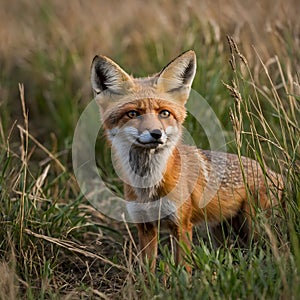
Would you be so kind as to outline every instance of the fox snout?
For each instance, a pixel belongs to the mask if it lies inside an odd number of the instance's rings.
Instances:
[[[167,136],[165,132],[159,129],[154,129],[152,130],[146,130],[144,131],[140,134],[139,135],[137,139],[137,143],[141,145],[139,146],[150,148],[155,148],[159,146],[159,145],[163,145],[166,141],[167,140]]]

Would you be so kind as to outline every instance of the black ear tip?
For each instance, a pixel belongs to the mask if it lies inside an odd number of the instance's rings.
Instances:
[[[196,58],[196,52],[194,50],[190,49],[191,50],[186,50],[186,51],[179,55],[180,56],[190,57],[191,61],[192,59],[195,60]]]
[[[97,55],[95,56],[94,57],[92,61],[91,68],[92,69],[96,67],[96,64],[99,60],[99,56]]]
[[[183,54],[187,54],[188,53],[192,55],[195,55],[195,51],[192,49],[190,49],[184,52],[183,53]]]
[[[103,63],[107,62],[108,59],[104,56],[100,55],[95,55],[92,61],[92,65],[95,65],[96,61],[98,63]]]
[[[92,61],[93,64],[96,60],[98,60],[99,56],[97,55],[95,55]]]

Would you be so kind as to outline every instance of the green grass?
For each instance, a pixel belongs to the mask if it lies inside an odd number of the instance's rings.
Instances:
[[[127,4],[130,10],[119,4],[99,4],[91,1],[83,6],[78,2],[36,1],[20,0],[18,4],[2,3],[1,27],[0,37],[3,41],[0,50],[0,299],[227,299],[297,299],[300,292],[300,152],[300,91],[299,78],[300,56],[297,43],[298,29],[293,25],[298,21],[297,5],[290,1],[284,3],[289,19],[282,10],[275,18],[271,13],[272,1],[268,1],[253,10],[234,1],[224,6],[221,14],[219,4],[208,4],[204,8],[196,1],[191,1],[191,7],[175,2],[155,4],[145,7],[132,0]],[[114,221],[101,214],[81,195],[72,170],[71,148],[74,129],[81,113],[92,98],[89,80],[90,62],[96,53],[109,55],[125,69],[140,77],[157,71],[182,51],[191,48],[197,52],[198,69],[193,88],[206,99],[222,124],[228,151],[255,158],[263,167],[268,166],[285,175],[284,208],[280,209],[268,220],[261,213],[255,221],[260,233],[258,241],[246,249],[233,244],[216,249],[212,246],[206,230],[195,229],[192,255],[186,258],[193,268],[191,277],[179,266],[174,265],[167,236],[161,235],[158,267],[155,275],[149,273],[147,267],[142,271],[138,262],[137,233],[134,225]],[[100,132],[96,147],[99,171],[110,187],[119,192],[121,184],[112,168],[109,151]],[[192,116],[188,116],[185,125],[198,146],[207,149],[209,145],[206,135]],[[270,14],[270,31],[263,30],[266,11]],[[235,40],[227,40],[226,34],[235,34]],[[18,83],[24,83],[25,94],[19,88]],[[151,10],[157,11],[154,25]],[[105,17],[99,17],[102,11],[106,11]],[[246,21],[243,26],[238,20]],[[140,18],[136,19],[137,10]]]

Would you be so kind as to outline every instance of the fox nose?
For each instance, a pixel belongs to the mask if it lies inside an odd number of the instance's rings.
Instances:
[[[161,138],[162,134],[161,130],[157,129],[155,129],[151,131],[150,134],[153,138],[157,140]]]

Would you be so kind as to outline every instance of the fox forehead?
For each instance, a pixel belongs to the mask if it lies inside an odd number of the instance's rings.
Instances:
[[[179,106],[165,100],[149,98],[138,100],[124,104],[122,107],[125,110],[132,110],[130,109],[136,110],[143,114],[148,113],[153,113],[166,109],[170,111],[174,116],[176,111],[178,111],[179,107]],[[185,110],[181,108],[181,110],[185,111]]]
[[[106,116],[104,122],[107,128],[111,128],[119,124],[120,121],[125,117],[127,112],[131,110],[137,111],[141,114],[156,114],[163,110],[168,110],[176,121],[183,124],[186,115],[186,111],[184,107],[176,104],[169,101],[165,100],[150,98],[144,98],[146,99],[141,99],[129,102],[115,107],[109,111],[105,114]]]

